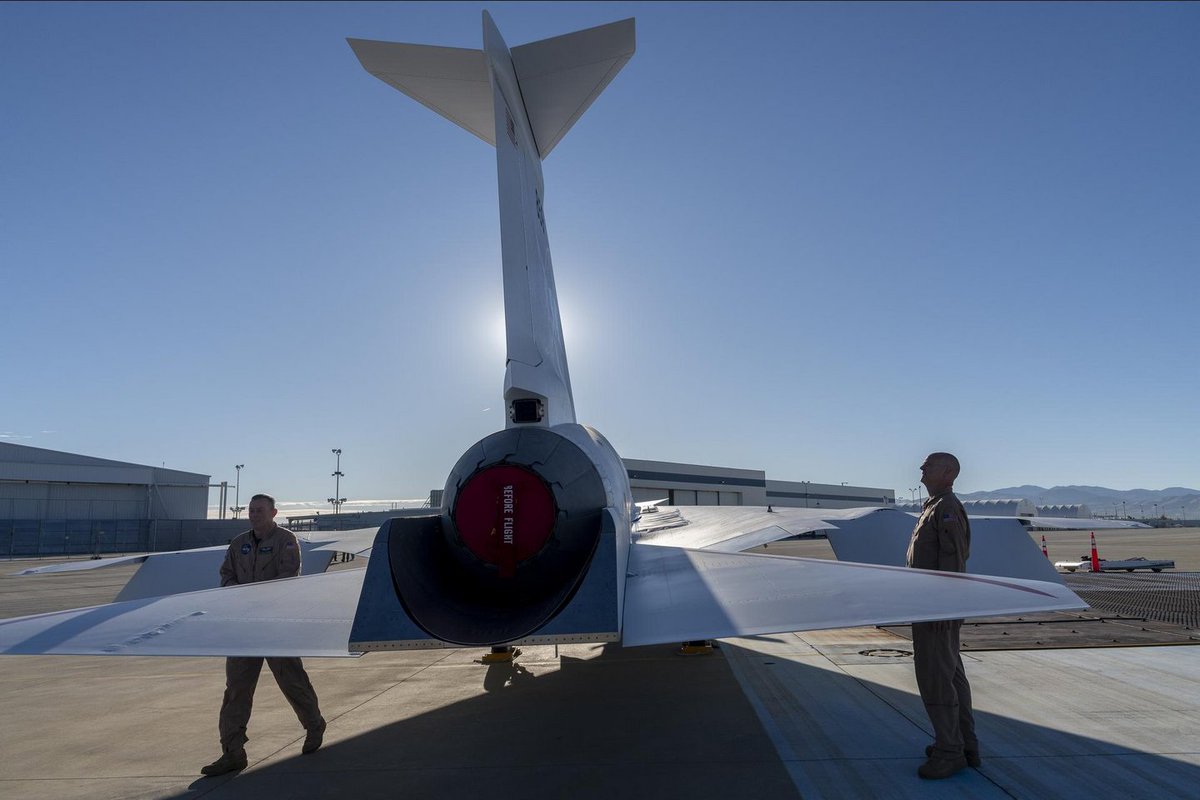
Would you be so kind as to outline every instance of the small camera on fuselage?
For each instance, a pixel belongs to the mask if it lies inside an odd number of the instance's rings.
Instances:
[[[542,400],[534,398],[522,398],[513,400],[510,407],[510,416],[513,422],[520,424],[525,423],[538,423],[544,418],[545,408]]]

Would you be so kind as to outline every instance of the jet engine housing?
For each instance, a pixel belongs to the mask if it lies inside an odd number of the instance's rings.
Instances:
[[[452,469],[446,483],[442,508],[427,516],[390,519],[377,535],[351,637],[353,651],[450,645],[481,646],[521,642],[618,641],[632,506],[626,469],[607,440],[591,427],[571,423],[553,426],[512,427],[485,437],[466,451]]]

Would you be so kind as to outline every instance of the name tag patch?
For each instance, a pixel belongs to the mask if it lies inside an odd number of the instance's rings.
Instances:
[[[258,552],[261,554],[268,554],[273,552],[273,546],[261,546]]]

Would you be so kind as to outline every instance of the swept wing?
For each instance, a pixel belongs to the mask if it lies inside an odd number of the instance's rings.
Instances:
[[[807,630],[1081,608],[1085,607],[1069,589],[1054,583],[780,556],[723,553],[633,544],[626,587],[624,644],[635,645]]]
[[[210,547],[187,550],[137,554],[73,562],[30,568],[14,573],[19,576],[68,573],[140,563],[140,567],[117,595],[116,601],[134,600],[219,588],[219,572],[227,547],[219,545]],[[316,574],[325,572],[336,552],[345,552],[368,557],[376,528],[333,532],[303,533],[299,535],[304,574]]]
[[[0,621],[0,653],[14,655],[309,656],[347,657],[349,633],[364,573],[362,569],[337,572],[137,600]]]
[[[1034,516],[1023,516],[1018,518],[1022,523],[1032,528],[1040,528],[1062,530],[1134,529],[1147,529],[1153,527],[1144,523],[1128,520],[1066,518]]]

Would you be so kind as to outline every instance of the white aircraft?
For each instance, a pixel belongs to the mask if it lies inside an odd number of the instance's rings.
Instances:
[[[741,550],[809,530],[862,535],[889,531],[906,541],[913,518],[893,510],[873,508],[839,510],[732,507],[645,510],[635,507],[623,462],[601,433],[576,421],[546,231],[542,162],[634,53],[634,20],[626,20],[509,49],[485,11],[482,50],[349,40],[366,70],[496,147],[507,347],[503,429],[467,448],[447,479],[443,507],[423,516],[394,518],[375,533],[372,548],[335,542],[320,546],[369,554],[368,567],[234,587],[138,598],[82,609],[0,621],[0,652],[12,654],[271,656],[350,656],[373,650],[531,643],[606,642],[641,645],[801,630],[1084,608],[1085,604],[1060,582],[1016,520],[977,535],[972,569],[997,568],[993,575],[932,572],[888,565],[747,554]],[[145,564],[180,564],[187,554],[148,556]],[[1019,558],[1021,542],[1037,556],[1034,567]]]

